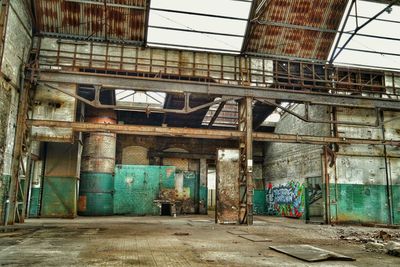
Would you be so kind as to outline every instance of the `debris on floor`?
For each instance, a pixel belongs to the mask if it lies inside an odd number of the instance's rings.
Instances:
[[[189,233],[185,232],[178,232],[174,233],[174,235],[179,236],[186,236],[191,235]]]
[[[229,231],[226,231],[229,233],[235,235],[245,235],[249,234],[248,232],[240,230],[233,230]]]
[[[364,228],[367,230],[362,232],[354,230],[351,226],[347,229],[339,229],[338,231],[339,239],[346,240],[351,242],[352,241],[365,243],[374,242],[378,242],[378,243],[390,241],[390,240],[395,241],[399,241],[400,243],[400,231],[396,230],[385,231],[385,230],[370,231],[366,231],[371,228]]]
[[[386,247],[387,251],[387,254],[395,256],[400,257],[400,243],[398,242],[391,241],[387,243]]]
[[[272,240],[261,236],[248,234],[244,234],[246,235],[239,235],[239,237],[246,239],[250,241],[257,242],[268,242],[272,241]]]
[[[337,260],[350,261],[354,261],[355,259],[348,256],[322,249],[309,245],[286,245],[282,246],[271,246],[268,248],[288,255],[305,261],[311,262],[315,262],[329,260]]]
[[[381,243],[375,242],[370,242],[365,245],[365,249],[370,252],[385,253],[386,249],[385,250],[385,245]]]
[[[364,248],[367,252],[383,253],[395,256],[400,256],[400,231],[395,229],[390,229],[371,231],[367,231],[367,230],[371,228],[365,228],[366,231],[360,232],[362,231],[355,231],[351,226],[347,229],[340,229],[337,233],[340,234],[339,239],[349,241],[347,242],[365,243]]]

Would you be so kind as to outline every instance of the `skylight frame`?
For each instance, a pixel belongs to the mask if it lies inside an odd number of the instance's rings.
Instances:
[[[151,2],[149,15],[147,45],[151,47],[162,47],[186,50],[205,51],[217,52],[231,54],[240,54],[245,37],[252,1],[238,0],[230,0],[218,1],[218,5],[225,4],[231,4],[233,8],[217,6],[216,11],[211,7],[216,5],[215,1],[208,0],[201,7],[194,5],[194,7],[189,6],[190,3],[196,3],[195,0],[181,1],[182,4],[178,6],[169,5],[167,9],[166,3],[161,1],[153,1]],[[209,24],[213,21],[212,25],[225,25],[216,30],[210,26],[208,30],[204,28],[204,24]],[[232,16],[238,14],[238,7],[246,6],[245,10],[239,12],[241,16]],[[165,22],[166,25],[160,25],[160,20]],[[228,14],[229,10],[233,10],[233,15]],[[156,18],[160,15],[165,18]],[[180,0],[174,0],[175,3]]]

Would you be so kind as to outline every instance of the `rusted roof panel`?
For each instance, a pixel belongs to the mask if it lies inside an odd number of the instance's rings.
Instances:
[[[248,41],[244,52],[251,53],[274,55],[290,57],[326,60],[328,56],[338,28],[346,7],[348,0],[271,0],[266,2],[265,6],[257,13],[254,11],[250,19],[251,23],[249,30]],[[255,10],[263,0],[256,0]]]
[[[88,39],[118,40],[128,42],[143,42],[145,38],[146,18],[147,14],[146,9],[147,0],[50,0],[35,0],[35,8],[37,21],[36,25],[37,31],[43,34],[49,34],[62,36],[79,37],[84,37]]]

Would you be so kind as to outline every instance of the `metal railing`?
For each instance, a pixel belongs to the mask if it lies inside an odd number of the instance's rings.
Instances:
[[[400,93],[400,73],[368,69],[336,67],[332,65],[309,62],[282,60],[273,60],[265,58],[192,51],[185,51],[157,48],[144,48],[114,44],[61,40],[50,38],[42,38],[39,49],[39,61],[36,65],[37,70],[46,69],[123,75],[167,79],[190,80],[203,82],[288,89],[296,90],[315,91],[340,94],[363,95],[371,97],[399,99]]]

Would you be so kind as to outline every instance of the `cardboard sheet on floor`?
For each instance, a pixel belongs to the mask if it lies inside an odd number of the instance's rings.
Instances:
[[[240,230],[229,230],[231,231],[226,231],[229,233],[235,235],[247,235],[248,233],[248,232]]]
[[[214,221],[210,220],[204,219],[203,220],[199,219],[197,220],[189,220],[190,222],[201,223],[211,223]]]
[[[268,248],[288,255],[308,262],[314,262],[330,260],[353,261],[356,259],[341,254],[322,249],[309,245],[287,245],[283,246],[271,246]]]
[[[245,235],[239,235],[239,237],[255,242],[268,242],[272,241],[272,240],[261,236],[248,234],[243,234]]]

